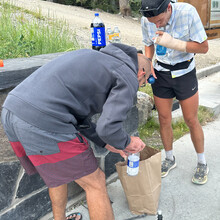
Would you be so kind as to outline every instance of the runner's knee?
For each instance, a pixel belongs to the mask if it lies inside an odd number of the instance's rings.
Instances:
[[[102,190],[102,192],[105,188],[106,187],[105,176],[104,172],[100,169],[98,168],[95,172],[88,176],[84,178],[82,178],[78,180],[76,180],[76,184],[77,182],[85,191],[94,190]]]
[[[104,172],[100,169],[98,169],[96,174],[96,178],[95,176],[93,183],[90,188],[87,189],[98,190],[103,190],[106,186],[105,176]]]
[[[185,120],[185,122],[189,128],[192,128],[198,125],[199,123],[198,118],[196,117],[192,117],[190,118],[191,117],[183,119]]]
[[[170,126],[171,125],[172,117],[171,115],[164,115],[160,114],[159,117],[160,124],[163,126],[168,126],[169,125]]]

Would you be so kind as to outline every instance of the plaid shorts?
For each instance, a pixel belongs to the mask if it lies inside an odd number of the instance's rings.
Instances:
[[[98,164],[91,148],[90,148],[86,139],[78,133],[76,134],[62,134],[49,132],[36,127],[22,120],[6,109],[2,108],[2,123],[6,134],[13,149],[21,164],[24,168],[27,174],[31,175],[38,172],[48,187],[56,187],[70,182],[92,173],[98,168]]]

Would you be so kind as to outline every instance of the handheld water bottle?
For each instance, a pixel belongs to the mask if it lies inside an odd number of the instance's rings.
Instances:
[[[158,44],[156,46],[156,54],[159,56],[165,56],[166,52],[167,52],[167,48]],[[164,31],[163,28],[158,28],[158,30],[163,31]]]
[[[151,84],[155,83],[155,79],[152,74],[151,74],[147,80],[149,84]]]

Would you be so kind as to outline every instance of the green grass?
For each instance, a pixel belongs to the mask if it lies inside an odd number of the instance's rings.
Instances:
[[[140,137],[148,146],[159,149],[159,150],[163,149],[163,147],[160,136],[159,128],[159,124],[155,117],[151,117],[145,125],[140,126],[138,129]],[[184,135],[188,133],[189,133],[189,129],[182,118],[176,122],[172,124],[174,141],[180,138]],[[199,105],[198,117],[200,124],[203,126],[209,122],[213,121],[214,117],[213,113],[210,113],[208,109],[204,107],[200,106]]]
[[[35,12],[31,12],[8,4],[3,2],[4,3],[0,3],[0,58],[5,59],[23,57],[27,57],[36,55],[74,50],[79,49],[80,47],[76,39],[75,34],[70,29],[68,25],[65,21],[58,20],[52,16],[52,19],[42,16],[40,9]]]
[[[152,97],[153,99],[153,94],[151,86],[148,82],[145,87],[141,87],[140,86],[139,91],[146,93]]]

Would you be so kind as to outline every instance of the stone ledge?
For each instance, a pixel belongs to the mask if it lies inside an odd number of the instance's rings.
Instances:
[[[64,52],[62,53],[45,54],[43,55],[34,56],[27,58],[22,58],[10,59],[4,60],[4,67],[0,67],[0,79],[1,77],[0,84],[0,91],[3,90],[14,87],[20,83],[22,81],[28,76],[40,67],[55,58],[63,54],[64,54]]]

